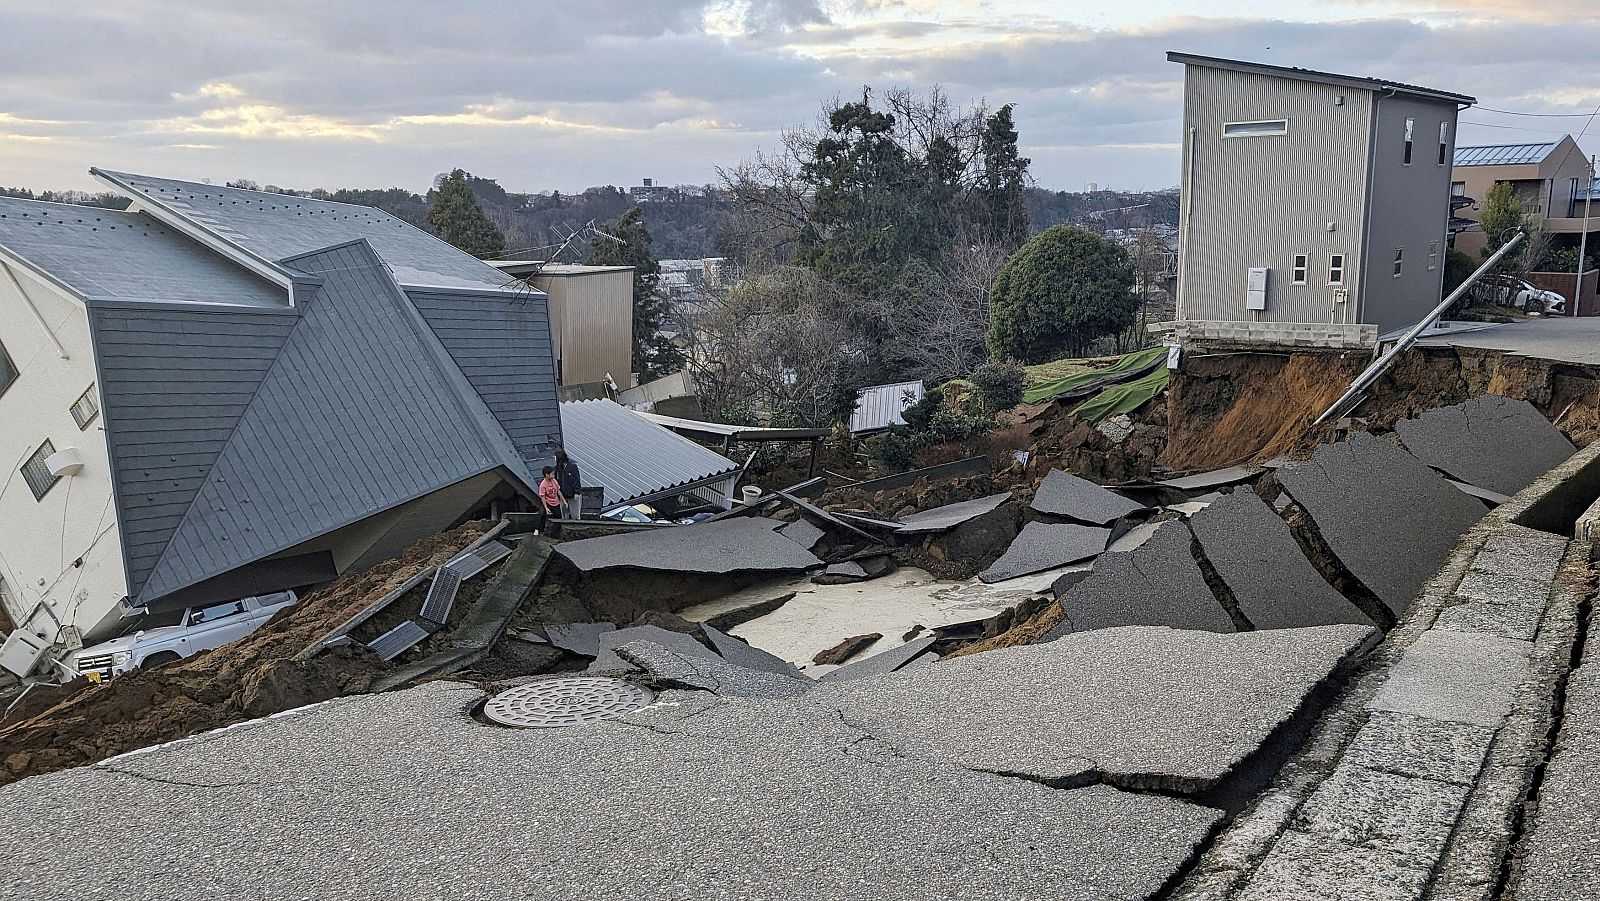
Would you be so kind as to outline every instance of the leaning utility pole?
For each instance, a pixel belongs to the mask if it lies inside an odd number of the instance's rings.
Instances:
[[[1596,181],[1595,165],[1596,157],[1591,154],[1590,165],[1590,177],[1585,191],[1584,220],[1581,234],[1577,265],[1576,284],[1571,315],[1575,317],[1580,314],[1581,300],[1583,289],[1583,281],[1591,207]]]

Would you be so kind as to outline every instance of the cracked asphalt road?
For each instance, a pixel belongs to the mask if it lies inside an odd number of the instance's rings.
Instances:
[[[1209,775],[1265,738],[1301,697],[1367,638],[1364,628],[1329,628],[1219,637],[1157,628],[1110,630],[817,689],[797,698],[731,697],[675,690],[622,719],[562,729],[514,730],[481,724],[469,715],[483,694],[469,686],[437,681],[406,692],[342,699],[291,715],[86,767],[29,779],[0,789],[0,821],[25,824],[0,851],[0,895],[44,899],[358,898],[901,899],[1050,899],[1116,901],[1149,897],[1184,869],[1221,819],[1221,812],[1182,798],[1097,785],[1048,788],[1034,770],[1065,752],[1082,761],[1118,760],[1117,750],[1143,745],[1145,762],[1180,774]],[[917,700],[917,672],[925,673],[919,711],[890,715]],[[892,692],[888,708],[874,700],[873,682]],[[1012,749],[1067,744],[1040,757]],[[1155,664],[1184,676],[1149,680]],[[1107,674],[1097,681],[1072,676],[1092,669]],[[1186,646],[1194,665],[1173,664]],[[941,698],[951,713],[941,730]]]

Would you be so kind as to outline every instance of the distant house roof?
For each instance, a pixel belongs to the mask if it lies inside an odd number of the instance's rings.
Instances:
[[[618,272],[631,272],[633,267],[624,265],[597,265],[550,263],[539,261],[524,261],[490,260],[488,264],[505,273],[522,277],[531,275],[548,276],[582,276]]]
[[[860,390],[856,407],[849,420],[849,430],[854,434],[886,429],[893,425],[905,425],[902,413],[904,409],[922,399],[925,393],[922,379],[898,383],[868,387]]]
[[[560,407],[564,451],[578,464],[584,485],[603,485],[606,509],[678,493],[696,486],[726,479],[738,471],[738,464],[610,400],[609,399],[563,402]]]
[[[90,169],[94,175],[131,197],[158,219],[180,219],[214,237],[270,261],[315,251],[356,238],[366,238],[401,285],[485,289],[501,289],[508,285],[508,276],[385,211],[370,207],[96,169]]]
[[[651,413],[639,412],[639,416],[679,433],[738,442],[783,441],[812,441],[827,437],[830,432],[825,429],[791,428],[771,428],[756,426],[746,426],[700,421]]]
[[[289,306],[288,291],[227,260],[147,214],[0,197],[0,246],[38,275],[86,300],[106,298],[280,308]]]
[[[1541,163],[1558,146],[1558,142],[1460,146],[1455,147],[1453,162],[1454,166],[1513,165]]]
[[[1477,103],[1475,97],[1410,84],[1359,76],[1351,76],[1293,67],[1286,67],[1170,51],[1166,56],[1169,61],[1184,64],[1336,85],[1371,91],[1389,90],[1397,93],[1425,99],[1468,105]]]

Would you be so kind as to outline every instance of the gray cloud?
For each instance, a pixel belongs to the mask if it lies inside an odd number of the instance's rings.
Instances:
[[[647,174],[669,182],[708,182],[716,169],[773,143],[780,128],[813,120],[822,100],[872,86],[941,84],[956,100],[1016,104],[1019,128],[1041,184],[1072,188],[1088,182],[1155,187],[1175,182],[1182,71],[1163,57],[1173,49],[1378,76],[1477,94],[1487,106],[1534,111],[1587,112],[1600,102],[1600,71],[1566,68],[1557,83],[1546,60],[1507,47],[1592,46],[1600,36],[1600,22],[1555,24],[1529,19],[1428,23],[1396,17],[1325,24],[1179,18],[1128,31],[1094,30],[1047,19],[1024,29],[963,16],[872,18],[890,3],[805,0],[593,0],[585,4],[496,0],[451,8],[408,0],[193,5],[172,0],[56,0],[50,4],[0,0],[0,156],[7,164],[0,183],[89,188],[84,171],[91,164],[214,180],[241,176],[296,186],[394,183],[420,189],[435,172],[460,164],[522,191],[630,182]],[[1468,121],[1576,130],[1582,119],[1526,120],[1473,111]],[[1463,139],[1536,139],[1539,133],[1468,127]]]

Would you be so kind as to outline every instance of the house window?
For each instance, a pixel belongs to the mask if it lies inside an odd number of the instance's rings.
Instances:
[[[1396,278],[1400,278],[1402,274],[1403,264],[1403,248],[1396,248],[1393,261],[1393,272],[1392,277]]]
[[[1297,285],[1303,285],[1307,284],[1308,255],[1304,254],[1298,254],[1293,257],[1292,276],[1292,284]]]
[[[1414,119],[1409,117],[1404,120],[1404,139],[1403,164],[1408,165],[1412,164],[1413,150],[1414,126]]]
[[[1225,123],[1223,129],[1223,137],[1241,137],[1286,135],[1288,131],[1288,119],[1283,119]]]
[[[99,413],[98,403],[94,395],[95,388],[93,384],[71,405],[71,413],[80,430],[85,430],[97,417]]]
[[[1448,160],[1448,134],[1449,124],[1441,121],[1439,131],[1439,139],[1437,165],[1445,165]]]
[[[1341,253],[1333,253],[1329,257],[1328,285],[1344,285],[1345,255]]]
[[[3,395],[10,386],[17,378],[19,374],[3,345],[0,345],[0,395]]]
[[[56,452],[51,440],[46,440],[27,460],[22,466],[20,471],[36,500],[41,499],[60,478],[51,474],[45,461]]]
[[[1427,270],[1432,271],[1437,268],[1439,259],[1439,246],[1438,242],[1431,242],[1428,248],[1428,257]]]
[[[1465,181],[1456,181],[1451,183],[1451,197],[1464,197],[1466,193]]]

